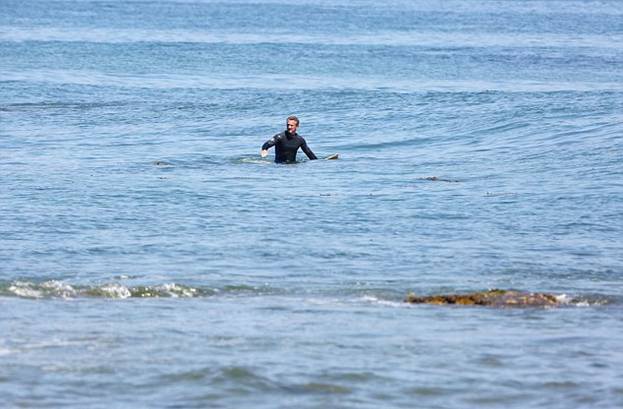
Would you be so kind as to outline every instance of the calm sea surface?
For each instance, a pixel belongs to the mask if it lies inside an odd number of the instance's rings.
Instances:
[[[0,0],[0,406],[10,408],[382,408],[623,408],[623,4],[619,1],[320,0],[238,1],[160,0]],[[405,305],[406,294],[461,293],[494,288],[552,292],[565,303],[561,308],[498,308]],[[289,114],[301,117],[300,131],[319,158],[339,152],[340,161],[309,161],[300,151],[298,164],[280,166],[258,156],[261,144],[284,127]]]

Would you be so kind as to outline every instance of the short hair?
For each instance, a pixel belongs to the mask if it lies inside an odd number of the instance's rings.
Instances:
[[[299,117],[297,117],[293,115],[287,118],[287,122],[291,121],[292,120],[296,122],[297,126],[299,126],[300,122],[298,118]]]

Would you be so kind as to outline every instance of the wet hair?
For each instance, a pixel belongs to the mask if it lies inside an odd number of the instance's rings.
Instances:
[[[291,121],[292,120],[296,122],[297,126],[299,126],[300,122],[298,118],[299,117],[297,117],[293,115],[287,118],[287,122]]]

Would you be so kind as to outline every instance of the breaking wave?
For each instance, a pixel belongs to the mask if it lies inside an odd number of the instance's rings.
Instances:
[[[155,285],[128,286],[118,283],[107,283],[96,285],[85,285],[71,284],[56,280],[50,280],[42,282],[22,281],[0,282],[0,296],[7,297],[14,297],[30,299],[48,299],[101,298],[119,299],[136,298],[186,298],[207,297],[219,294],[266,293],[272,291],[267,288],[243,285],[227,286],[219,288],[196,287],[175,283],[167,283]]]

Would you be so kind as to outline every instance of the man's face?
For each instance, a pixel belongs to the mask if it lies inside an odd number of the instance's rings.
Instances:
[[[288,132],[292,134],[296,133],[298,126],[297,122],[294,120],[288,120],[287,123],[287,128]]]

